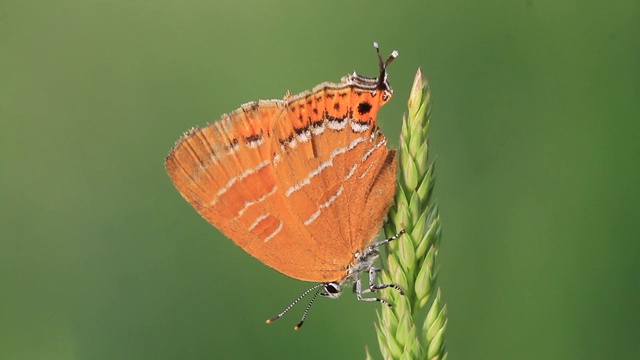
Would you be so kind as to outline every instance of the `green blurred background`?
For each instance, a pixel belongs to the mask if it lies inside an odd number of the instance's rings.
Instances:
[[[636,1],[385,1],[95,1],[24,1],[0,0],[0,359],[290,359],[363,358],[366,345],[378,356],[373,325],[376,304],[358,303],[350,294],[337,301],[319,299],[302,331],[292,331],[303,307],[270,326],[263,323],[311,285],[282,276],[249,257],[206,222],[180,197],[163,170],[163,158],[185,129],[208,122],[250,100],[282,97],[287,89],[297,93],[324,81],[336,81],[352,70],[375,76],[377,65],[371,42],[379,40],[384,54],[396,48],[401,54],[389,70],[396,97],[381,111],[380,124],[395,145],[415,69],[420,66],[431,81],[434,105],[431,144],[438,163],[436,193],[443,221],[440,284],[449,307],[448,348],[454,359],[632,359],[640,354],[640,253],[638,207],[640,200],[640,3]]]

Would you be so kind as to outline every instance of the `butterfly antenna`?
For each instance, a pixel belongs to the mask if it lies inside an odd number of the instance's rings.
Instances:
[[[276,316],[266,320],[266,323],[270,323],[282,317],[283,316],[301,300],[307,295],[314,290],[318,289],[312,300],[313,303],[313,301],[317,295],[320,290],[320,289],[317,288],[324,286],[322,285],[324,284],[320,283],[307,290],[303,293],[295,300],[280,313]],[[304,317],[306,317],[306,313],[308,310],[308,308],[304,315],[302,320],[295,329],[299,328],[304,320]]]
[[[318,289],[314,294],[311,299],[304,312],[300,322],[293,328],[298,331],[303,324],[308,314],[311,307],[316,299],[320,293],[322,289]]]

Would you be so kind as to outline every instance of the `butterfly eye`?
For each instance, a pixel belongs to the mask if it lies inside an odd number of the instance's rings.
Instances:
[[[332,283],[326,283],[324,286],[324,288],[327,293],[333,295],[342,293],[341,292],[341,288],[339,284],[334,282],[330,282]]]

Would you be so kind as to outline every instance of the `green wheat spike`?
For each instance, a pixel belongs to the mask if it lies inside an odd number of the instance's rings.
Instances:
[[[418,68],[408,103],[408,115],[403,116],[403,124],[399,148],[399,166],[398,189],[384,229],[388,237],[403,229],[407,232],[389,245],[389,252],[382,278],[384,282],[396,283],[405,289],[406,294],[403,296],[391,291],[385,294],[394,306],[390,308],[384,306],[377,312],[378,320],[375,327],[381,352],[385,359],[447,359],[445,335],[447,324],[447,309],[441,299],[440,289],[436,285],[437,275],[436,262],[440,244],[441,230],[440,219],[437,206],[431,199],[435,183],[434,174],[434,164],[428,164],[428,134],[431,112],[430,91],[427,81]]]

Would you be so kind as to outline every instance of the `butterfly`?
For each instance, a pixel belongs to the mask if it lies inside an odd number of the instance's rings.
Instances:
[[[284,99],[250,102],[204,127],[195,127],[185,133],[172,148],[165,162],[167,173],[182,196],[208,221],[249,254],[270,267],[292,278],[319,283],[306,291],[280,313],[266,322],[271,322],[281,317],[309,293],[315,291],[296,329],[300,328],[317,296],[339,298],[345,286],[352,285],[357,298],[363,301],[378,301],[391,307],[389,302],[381,298],[362,296],[367,293],[392,288],[403,294],[403,290],[393,283],[377,284],[374,262],[379,256],[379,248],[402,235],[404,231],[380,242],[373,242],[395,195],[396,169],[395,151],[387,148],[387,140],[376,124],[378,109],[389,101],[393,93],[388,81],[387,67],[399,54],[394,50],[385,62],[380,55],[378,44],[374,43],[377,53],[380,73],[377,77],[366,77],[353,73],[342,78],[339,83],[322,83],[311,90],[295,95],[286,95]],[[360,276],[368,272],[368,286],[363,285]]]

